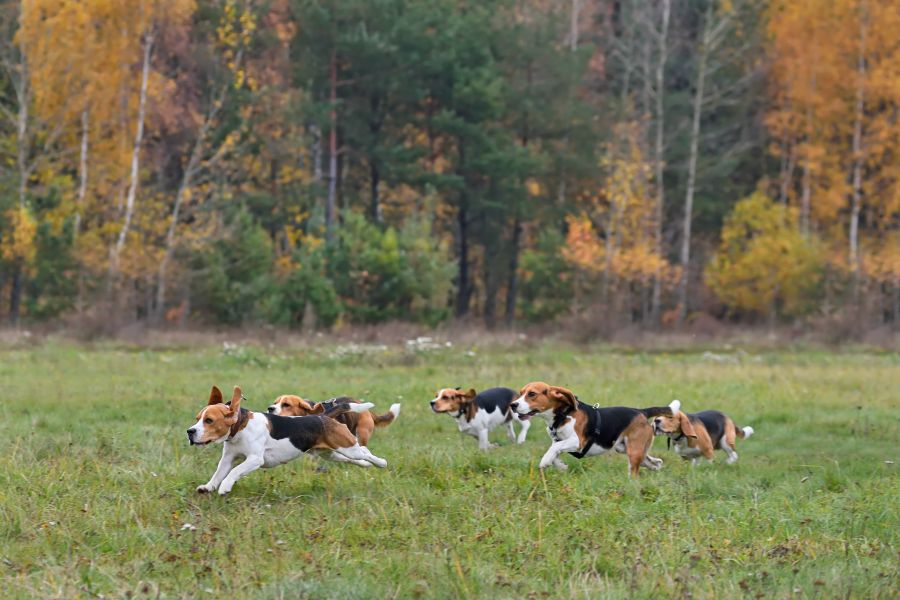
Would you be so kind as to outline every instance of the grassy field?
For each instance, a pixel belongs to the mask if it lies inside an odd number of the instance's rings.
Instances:
[[[5,597],[513,598],[657,598],[661,597],[896,598],[900,593],[900,481],[898,477],[900,358],[892,353],[632,354],[558,347],[531,350],[448,348],[433,350],[337,348],[288,351],[279,348],[239,347],[155,351],[45,344],[34,348],[0,350],[0,562],[0,594]],[[430,414],[427,402],[440,386],[518,386],[535,379],[568,386],[590,403],[650,406],[681,398],[687,411],[718,407],[757,433],[738,445],[739,463],[727,467],[720,451],[715,464],[692,469],[657,440],[653,452],[666,461],[663,469],[629,481],[624,456],[605,456],[579,461],[567,456],[570,471],[540,473],[536,466],[549,441],[539,421],[523,446],[509,445],[502,429],[491,436],[502,447],[478,452],[474,438],[462,437],[449,417]],[[193,490],[213,472],[222,447],[190,448],[184,434],[214,383],[225,389],[241,383],[252,409],[263,410],[277,394],[292,392],[320,400],[340,393],[365,397],[383,411],[394,401],[404,404],[400,420],[375,435],[370,448],[390,462],[386,471],[338,464],[301,460],[240,479],[229,498],[198,496]]]

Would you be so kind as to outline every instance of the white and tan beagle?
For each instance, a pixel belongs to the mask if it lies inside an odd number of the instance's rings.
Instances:
[[[549,433],[553,442],[539,463],[541,469],[553,466],[564,470],[568,468],[559,456],[567,452],[579,459],[609,452],[626,453],[629,459],[629,471],[632,476],[637,476],[642,465],[654,471],[662,467],[662,460],[648,455],[654,438],[653,430],[648,419],[661,414],[671,414],[670,407],[655,407],[643,409],[624,407],[593,407],[579,401],[572,391],[562,387],[549,385],[543,382],[532,382],[523,387],[511,408],[523,419],[538,415],[547,421]]]
[[[387,462],[360,445],[348,428],[328,415],[344,412],[367,410],[372,407],[371,403],[337,405],[333,410],[322,415],[299,417],[286,417],[249,411],[240,407],[243,398],[240,387],[235,386],[231,403],[224,403],[221,391],[213,385],[208,403],[197,416],[197,422],[186,431],[191,445],[202,445],[224,443],[223,453],[216,470],[209,482],[196,488],[198,493],[205,493],[217,490],[220,495],[228,494],[238,479],[259,468],[271,468],[288,462],[306,453],[330,452],[332,458],[363,466],[387,467]],[[235,460],[241,457],[245,459],[235,467]]]
[[[357,438],[361,446],[367,446],[375,428],[387,427],[400,415],[400,403],[391,404],[388,414],[377,415],[369,410],[356,412],[352,411],[343,412],[333,417],[338,421],[345,424]],[[322,414],[329,410],[333,410],[336,404],[347,403],[360,404],[359,400],[344,396],[333,398],[324,402],[311,402],[297,395],[282,395],[277,398],[273,404],[268,407],[268,413],[283,416],[304,416]]]
[[[509,440],[520,444],[524,443],[530,424],[529,420],[520,418],[510,408],[510,404],[517,394],[513,389],[498,387],[484,390],[478,394],[473,388],[463,392],[460,388],[446,388],[438,391],[435,398],[429,402],[434,413],[446,413],[456,419],[459,431],[477,438],[479,442],[479,448],[485,450],[495,446],[489,442],[489,432],[502,424],[507,424],[507,432]],[[517,437],[512,422],[518,422],[522,427]]]
[[[679,400],[674,400],[669,404],[673,416],[659,416],[653,419],[654,434],[668,436],[673,443],[675,452],[685,460],[691,460],[695,465],[701,456],[709,461],[713,461],[715,448],[722,449],[727,455],[726,464],[732,464],[739,459],[735,447],[736,438],[749,438],[754,432],[754,428],[747,426],[738,428],[732,419],[720,411],[710,410],[689,414],[681,411],[681,404]]]

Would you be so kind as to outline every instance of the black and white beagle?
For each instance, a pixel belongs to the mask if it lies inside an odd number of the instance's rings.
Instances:
[[[662,467],[662,460],[648,455],[653,439],[653,430],[648,419],[661,414],[671,414],[670,407],[655,407],[643,409],[624,407],[593,407],[579,401],[572,391],[558,386],[551,386],[543,382],[532,382],[523,387],[517,399],[510,406],[520,417],[526,419],[536,415],[544,418],[548,424],[548,431],[553,442],[539,463],[541,469],[553,466],[564,470],[568,468],[560,458],[560,454],[567,452],[580,459],[589,456],[604,454],[613,450],[618,453],[627,453],[629,460],[629,471],[632,476],[638,476],[640,465],[656,471]]]
[[[472,389],[464,392],[457,388],[449,388],[441,389],[430,403],[432,410],[436,413],[447,413],[457,420],[459,431],[478,438],[480,449],[487,449],[493,446],[488,440],[489,432],[502,424],[506,424],[509,440],[520,444],[524,443],[530,423],[527,419],[520,419],[510,408],[510,404],[517,394],[510,388],[497,387],[487,389],[479,393]],[[513,425],[513,420],[521,425],[521,429],[517,437]]]
[[[366,448],[359,445],[357,439],[346,426],[330,417],[348,411],[357,412],[370,409],[375,405],[370,403],[350,404],[337,404],[332,411],[316,416],[287,417],[249,411],[240,407],[243,397],[240,388],[236,386],[230,403],[224,403],[221,391],[213,385],[208,403],[197,416],[197,422],[186,431],[191,445],[205,445],[213,443],[224,443],[223,454],[211,479],[197,488],[197,492],[205,493],[217,490],[220,495],[228,494],[238,479],[259,468],[271,468],[288,462],[306,453],[330,452],[332,458],[363,466],[387,467],[386,461],[374,455]],[[245,459],[235,467],[235,460],[241,457]]]
[[[684,459],[696,464],[701,456],[712,462],[715,448],[722,449],[727,455],[726,464],[732,464],[739,459],[735,449],[736,438],[749,438],[754,432],[754,428],[747,426],[739,428],[730,417],[719,411],[709,410],[696,413],[685,413],[680,410],[681,404],[679,400],[674,400],[669,404],[673,416],[658,416],[653,420],[654,434],[659,435],[667,435],[674,445],[675,452]]]

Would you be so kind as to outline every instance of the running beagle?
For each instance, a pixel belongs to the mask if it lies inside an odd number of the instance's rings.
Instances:
[[[231,402],[225,404],[220,389],[213,385],[208,403],[197,416],[197,422],[186,431],[191,445],[206,445],[212,443],[224,443],[223,453],[216,470],[209,482],[196,488],[198,493],[205,493],[217,490],[220,496],[228,494],[238,479],[259,468],[271,468],[288,462],[307,452],[331,451],[332,456],[362,466],[386,467],[388,463],[362,447],[347,427],[328,416],[347,411],[369,410],[373,404],[341,404],[321,415],[302,417],[287,417],[254,412],[241,408],[242,395],[240,387],[235,386]],[[234,461],[243,456],[245,461],[234,467]]]
[[[478,393],[473,389],[464,392],[457,388],[449,388],[441,389],[429,404],[435,413],[447,413],[457,420],[459,431],[478,438],[480,448],[484,450],[493,446],[488,439],[490,431],[502,424],[506,423],[509,440],[520,444],[524,443],[530,423],[527,419],[522,419],[510,410],[510,404],[517,394],[514,390],[507,388],[490,388]],[[517,438],[513,425],[513,419],[522,426]]]
[[[390,408],[388,413],[381,415],[376,415],[368,410],[357,412],[344,412],[333,417],[338,421],[344,423],[357,438],[361,446],[368,446],[373,430],[377,427],[385,427],[389,425],[399,416],[401,404],[395,403]],[[344,396],[331,399],[325,402],[314,403],[295,395],[282,395],[277,398],[273,404],[268,407],[268,413],[284,416],[305,416],[324,413],[329,410],[333,410],[335,405],[348,403],[359,404],[359,400]]]
[[[560,458],[561,453],[567,452],[579,459],[614,451],[627,454],[629,459],[629,471],[632,476],[638,476],[640,465],[655,471],[662,467],[662,460],[648,455],[653,439],[653,430],[648,419],[658,415],[671,414],[670,407],[654,407],[643,409],[623,407],[593,407],[579,401],[572,391],[558,386],[551,386],[543,382],[532,382],[523,387],[511,407],[523,420],[537,415],[547,420],[549,433],[553,442],[541,460],[539,466],[544,469],[552,465],[564,471],[567,467]]]
[[[732,464],[739,459],[735,449],[736,438],[749,438],[754,432],[754,428],[747,426],[739,429],[732,419],[719,411],[709,410],[690,414],[680,411],[681,405],[680,400],[674,400],[669,404],[673,416],[658,416],[653,421],[655,435],[666,435],[674,445],[675,452],[685,460],[690,459],[695,465],[701,455],[709,461],[713,460],[715,448],[719,448],[725,451],[727,455],[726,464]]]

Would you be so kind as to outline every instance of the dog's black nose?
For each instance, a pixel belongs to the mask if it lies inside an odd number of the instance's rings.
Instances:
[[[190,436],[192,436],[195,432],[196,430],[193,428],[191,428],[187,430],[187,434]]]
[[[267,412],[270,413],[274,413],[275,411],[275,407],[274,405],[270,405],[267,409]]]
[[[510,405],[513,410],[517,410],[518,408],[518,402],[516,401],[510,404]]]
[[[433,400],[431,402],[430,400],[430,405],[433,406],[434,406],[436,402],[437,401]]]

